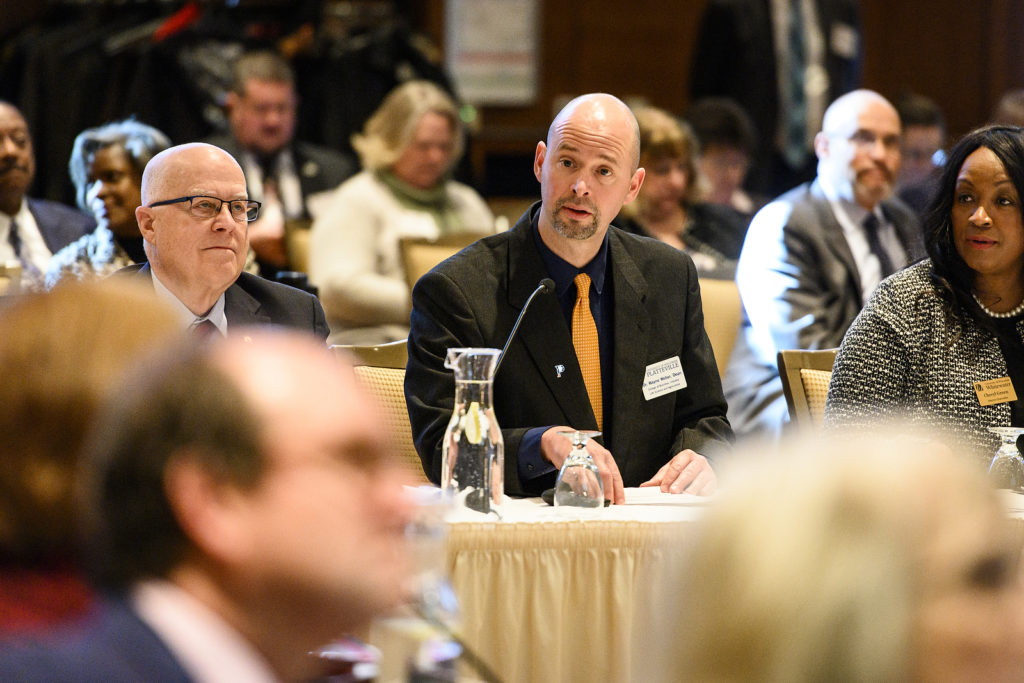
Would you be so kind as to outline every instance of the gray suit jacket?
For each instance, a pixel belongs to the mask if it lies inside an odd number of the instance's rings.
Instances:
[[[851,323],[863,306],[860,275],[844,233],[817,181],[791,190],[761,210],[751,223],[737,269],[737,280],[746,314],[724,381],[730,419],[738,434],[765,433],[778,435],[788,416],[776,359],[778,351],[785,349],[822,349],[838,347]],[[892,223],[909,259],[905,266],[924,256],[921,228],[913,212],[896,198],[882,202],[882,211]]]
[[[609,229],[609,267],[614,295],[614,361],[610,408],[603,441],[615,458],[626,486],[635,486],[649,478],[678,451],[688,447],[712,459],[732,441],[732,432],[725,417],[725,405],[712,351],[704,328],[699,288],[693,262],[685,254],[654,240],[633,235],[613,227]],[[532,237],[532,218],[540,204],[535,204],[510,231],[477,241],[421,278],[414,288],[405,389],[416,446],[429,478],[438,483],[441,472],[441,442],[454,405],[454,378],[442,364],[449,347],[502,347],[528,296],[548,274]],[[555,295],[535,298],[494,381],[495,411],[505,442],[505,486],[507,494],[540,493],[523,489],[519,481],[517,455],[522,438],[530,428],[564,424],[582,429],[597,429],[571,339],[571,332]],[[688,387],[647,401],[641,391],[647,366],[678,355]],[[533,483],[541,488],[552,485],[554,480]]]
[[[323,309],[318,299],[309,293],[247,273],[243,271],[239,277],[225,292],[225,312],[229,327],[252,325],[280,325],[309,332],[325,341],[329,333]],[[148,263],[127,266],[110,277],[133,277],[152,282],[152,272]]]

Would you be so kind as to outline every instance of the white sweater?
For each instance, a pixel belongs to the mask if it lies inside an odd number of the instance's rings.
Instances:
[[[410,310],[410,290],[404,278],[399,251],[399,239],[406,236],[435,238],[441,234],[439,228],[430,214],[402,205],[389,188],[368,171],[363,171],[341,184],[318,215],[312,227],[309,263],[311,280],[317,287],[333,333],[332,340],[354,343],[374,343],[402,336],[403,329],[407,334]],[[465,230],[484,233],[494,232],[494,219],[486,204],[472,188],[455,181],[447,181],[447,192]]]

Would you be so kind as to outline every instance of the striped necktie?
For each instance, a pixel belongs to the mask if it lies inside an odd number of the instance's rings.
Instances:
[[[584,381],[599,430],[603,430],[603,407],[599,342],[596,325],[590,308],[589,295],[591,279],[586,273],[580,273],[574,279],[577,289],[577,296],[572,315],[572,333],[574,349],[581,369]]]

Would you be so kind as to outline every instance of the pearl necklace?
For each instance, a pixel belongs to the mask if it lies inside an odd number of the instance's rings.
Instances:
[[[1010,311],[1004,312],[995,312],[986,307],[978,298],[976,294],[972,293],[972,296],[977,304],[984,313],[989,316],[995,318],[1011,318],[1016,317],[1024,313],[1024,301],[1023,301]]]

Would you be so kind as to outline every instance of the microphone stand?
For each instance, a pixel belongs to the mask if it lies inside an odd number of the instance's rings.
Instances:
[[[541,293],[546,293],[554,291],[555,286],[553,280],[549,278],[545,278],[540,281],[538,286],[530,295],[526,301],[509,335],[496,363],[492,378],[496,375],[503,361],[505,354],[519,327],[531,303],[536,296]]]

